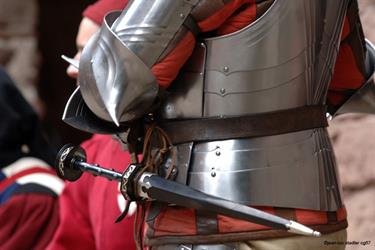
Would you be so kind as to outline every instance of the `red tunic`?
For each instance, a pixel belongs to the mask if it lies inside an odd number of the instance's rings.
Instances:
[[[133,237],[133,226],[134,216],[128,216],[119,223],[115,224],[115,220],[121,213],[120,207],[125,206],[125,201],[118,190],[118,183],[109,181],[103,178],[96,178],[91,175],[84,173],[82,177],[76,182],[68,183],[61,196],[60,217],[61,223],[55,235],[53,240],[47,249],[52,250],[74,249],[87,250],[125,249],[130,250],[135,249]],[[118,171],[124,171],[125,167],[130,163],[130,157],[128,153],[121,150],[120,145],[109,136],[105,135],[95,135],[93,138],[87,141],[82,145],[85,149],[87,154],[89,163],[97,163],[103,166],[113,168]],[[135,212],[132,208],[128,213]]]
[[[52,238],[59,222],[58,209],[58,201],[57,197],[60,193],[63,187],[63,181],[56,176],[55,172],[43,162],[34,158],[22,158],[6,167],[0,168],[0,248],[3,250],[16,250],[29,249],[44,250]]]
[[[0,219],[1,223],[0,240],[1,249],[6,250],[19,250],[26,249],[44,250],[47,245],[50,241],[58,225],[58,203],[56,197],[43,194],[29,193],[27,194],[23,194],[15,195],[3,205],[0,208]]]

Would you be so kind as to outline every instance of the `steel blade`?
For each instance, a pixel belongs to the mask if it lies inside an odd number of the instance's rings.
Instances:
[[[266,226],[277,229],[287,230],[294,233],[315,236],[320,236],[320,233],[309,228],[299,223],[282,218],[245,205],[222,199],[199,191],[173,181],[169,181],[156,175],[150,174],[145,174],[140,178],[139,183],[141,192],[140,195],[147,195],[149,198],[178,205],[183,207],[192,208],[205,211],[212,212]]]

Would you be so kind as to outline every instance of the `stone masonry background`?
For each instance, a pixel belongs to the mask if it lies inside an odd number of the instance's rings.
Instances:
[[[333,143],[338,165],[341,181],[343,188],[344,200],[348,213],[349,228],[348,229],[348,241],[370,241],[370,245],[347,245],[347,250],[371,249],[375,249],[375,115],[350,114],[335,118],[330,124],[329,130]],[[359,4],[361,19],[366,37],[375,45],[375,0],[358,0]]]

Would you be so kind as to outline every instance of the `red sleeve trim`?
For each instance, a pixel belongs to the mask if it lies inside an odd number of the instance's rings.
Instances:
[[[128,0],[100,0],[96,2],[96,3],[89,6],[84,10],[83,15],[85,17],[89,18],[95,22],[100,25],[102,24],[104,16],[109,12],[116,10],[120,10],[124,9],[128,2]]]

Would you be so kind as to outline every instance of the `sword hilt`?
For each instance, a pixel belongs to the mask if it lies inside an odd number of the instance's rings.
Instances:
[[[95,176],[100,176],[105,178],[111,181],[113,180],[121,182],[121,191],[125,198],[130,201],[137,200],[140,198],[137,194],[135,183],[136,183],[137,174],[141,167],[141,164],[130,164],[123,173],[118,172],[113,169],[108,169],[101,166],[97,164],[90,164],[86,162],[86,154],[83,148],[79,146],[75,146],[71,144],[67,144],[61,148],[56,158],[55,170],[60,178],[73,182],[79,179],[83,173],[83,172],[87,172]]]

